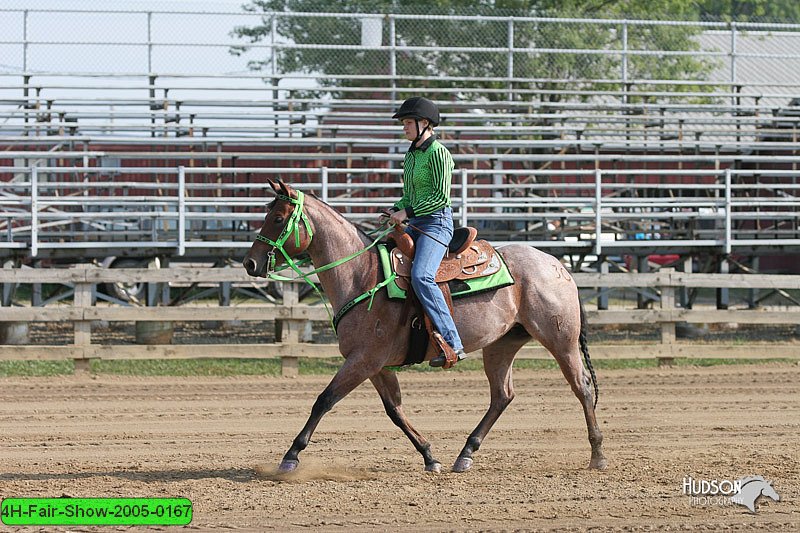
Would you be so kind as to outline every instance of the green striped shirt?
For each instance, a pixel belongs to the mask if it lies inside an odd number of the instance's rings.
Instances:
[[[432,137],[430,142],[423,143],[421,147],[409,150],[405,156],[403,180],[403,197],[393,205],[399,210],[406,209],[409,218],[428,215],[451,205],[450,192],[454,162],[450,153],[446,147]]]

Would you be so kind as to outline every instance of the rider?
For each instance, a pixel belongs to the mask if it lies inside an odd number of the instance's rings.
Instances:
[[[453,222],[450,195],[450,189],[454,164],[451,154],[436,138],[433,128],[439,124],[440,118],[438,107],[431,101],[422,97],[413,97],[405,100],[392,118],[402,120],[404,134],[411,144],[405,156],[403,167],[403,197],[393,205],[390,223],[396,225],[408,221],[407,231],[415,242],[415,251],[411,275],[411,284],[418,298],[434,327],[455,352],[459,361],[467,357],[457,330],[442,292],[434,280],[437,272],[453,234]],[[435,367],[445,366],[446,359],[443,353],[432,359],[429,364]]]

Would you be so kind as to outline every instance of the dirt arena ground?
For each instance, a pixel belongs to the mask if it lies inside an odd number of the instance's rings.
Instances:
[[[329,378],[138,378],[103,376],[0,379],[0,496],[85,497],[189,497],[195,506],[191,529],[302,531],[566,531],[737,530],[770,531],[800,529],[800,365],[767,364],[754,366],[683,367],[600,372],[601,395],[598,413],[610,467],[604,472],[588,471],[589,448],[580,407],[557,371],[516,371],[516,398],[483,445],[469,474],[425,474],[420,457],[384,414],[374,389],[365,384],[339,404],[322,422],[302,460],[299,474],[282,481],[273,470],[304,422],[313,402]],[[431,440],[437,459],[449,466],[488,404],[488,391],[482,373],[402,373],[405,407],[414,425]],[[737,479],[745,475],[763,475],[782,497],[778,503],[762,496],[755,515],[742,506],[696,505],[682,491],[682,479]]]

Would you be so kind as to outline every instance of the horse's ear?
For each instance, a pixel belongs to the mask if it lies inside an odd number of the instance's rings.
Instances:
[[[281,189],[276,182],[269,178],[267,178],[267,182],[276,194],[280,194],[281,193]]]
[[[278,182],[278,186],[279,185],[284,195],[290,198],[296,198],[297,196],[293,189],[288,185],[281,180],[279,178]]]

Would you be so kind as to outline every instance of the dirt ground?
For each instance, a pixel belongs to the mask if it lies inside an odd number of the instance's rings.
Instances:
[[[190,497],[195,507],[191,529],[306,531],[464,531],[564,530],[633,531],[701,529],[771,531],[800,529],[800,366],[792,364],[600,371],[599,417],[610,467],[604,472],[588,471],[589,447],[580,406],[557,371],[516,371],[516,398],[476,455],[474,468],[466,474],[424,474],[421,457],[387,418],[371,385],[362,385],[323,419],[308,449],[301,456],[301,470],[293,477],[282,480],[273,471],[308,415],[312,403],[329,378],[141,378],[98,376],[0,379],[0,497]],[[405,408],[415,426],[431,440],[436,458],[449,466],[488,404],[488,390],[482,373],[442,373],[402,373]],[[737,479],[746,475],[763,475],[782,497],[778,502],[761,496],[755,515],[742,506],[695,504],[682,491],[683,479]]]

